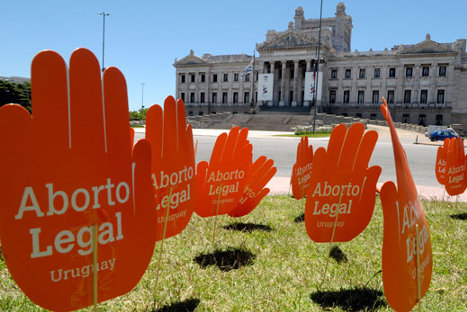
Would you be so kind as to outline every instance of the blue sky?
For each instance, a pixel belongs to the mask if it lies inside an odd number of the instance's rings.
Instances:
[[[145,83],[144,90],[144,105],[161,104],[166,96],[175,93],[175,69],[172,65],[176,56],[179,60],[188,54],[191,48],[200,56],[205,53],[215,54],[252,54],[256,43],[263,42],[268,28],[280,31],[287,29],[288,22],[293,20],[295,9],[299,6],[303,7],[306,18],[318,18],[320,0],[248,0],[225,1],[219,0],[184,1],[180,0],[151,1],[89,0],[70,1],[62,0],[1,0],[0,5],[1,19],[3,30],[0,40],[0,76],[30,76],[30,64],[35,54],[44,49],[54,50],[61,54],[67,62],[72,51],[79,47],[85,47],[94,52],[100,61],[102,53],[102,17],[97,14],[102,11],[112,14],[106,18],[105,66],[117,66],[124,74],[127,81],[130,110],[141,108],[142,88],[141,83]],[[397,44],[414,44],[424,40],[426,33],[430,33],[432,40],[439,42],[451,42],[461,38],[467,38],[467,0],[346,0],[346,12],[353,17],[352,50],[383,50]],[[338,0],[323,0],[323,17],[333,17]]]

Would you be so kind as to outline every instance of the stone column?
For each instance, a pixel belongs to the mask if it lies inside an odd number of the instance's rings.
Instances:
[[[286,89],[285,91],[286,81],[286,61],[282,61],[282,66],[281,71],[282,69],[281,75],[282,73],[281,80],[281,86],[280,90],[281,94],[280,99],[279,106],[284,106],[285,104],[285,97]]]
[[[306,72],[310,72],[312,71],[311,62],[312,62],[311,60],[307,60],[306,63]],[[305,100],[303,100],[303,104],[306,108],[307,107],[311,105],[311,103],[308,99],[305,103]],[[305,92],[307,92],[306,88],[310,87],[309,86],[305,86]]]
[[[298,86],[299,68],[299,61],[297,60],[295,61],[294,62],[294,68],[293,87],[293,98],[291,99],[292,101],[292,106],[297,106],[298,92]]]

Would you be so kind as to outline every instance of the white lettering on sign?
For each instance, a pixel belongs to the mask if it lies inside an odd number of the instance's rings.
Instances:
[[[51,281],[56,282],[69,279],[76,278],[80,278],[78,277],[85,278],[91,276],[91,273],[95,271],[99,272],[100,271],[108,270],[112,271],[115,266],[116,258],[112,258],[110,259],[98,262],[95,267],[93,264],[85,265],[81,267],[70,269],[62,269],[54,270],[50,271]]]
[[[243,178],[244,176],[244,172],[245,171],[236,169],[237,170],[227,172],[223,172],[219,170],[216,171],[218,172],[212,172],[209,176],[207,183],[215,182],[219,182],[233,180],[238,180]]]
[[[39,228],[33,228],[29,231],[32,238],[32,252],[30,255],[31,258],[38,258],[50,256],[54,253],[54,249],[59,253],[65,254],[70,252],[76,247],[78,254],[83,255],[87,255],[93,253],[92,243],[93,239],[92,234],[92,230],[90,226],[83,226],[75,233],[69,230],[64,230],[58,233],[55,237],[54,244],[41,248],[40,235],[43,229]],[[115,231],[113,222],[107,222],[103,223],[98,227],[97,236],[98,244],[105,245],[110,242],[121,240],[124,238],[122,230],[122,225],[121,212],[117,212],[115,215]]]
[[[170,173],[170,175],[161,170],[159,176],[159,180],[157,179],[156,174],[152,173],[153,185],[156,190],[160,188],[166,188],[169,186],[174,186],[178,184],[190,181],[194,175],[194,171],[193,167],[186,167],[185,165],[184,169],[177,171],[179,172],[174,172]]]
[[[46,183],[45,186],[48,191],[48,207],[47,216],[62,215],[67,211],[70,206],[77,212],[81,212],[85,210],[89,207],[92,198],[93,203],[92,208],[100,208],[99,194],[103,189],[107,189],[107,202],[108,206],[114,206],[115,204],[114,197],[120,205],[128,202],[130,195],[130,189],[129,184],[123,181],[117,184],[117,187],[112,183],[109,177],[106,185],[94,186],[91,188],[91,192],[84,188],[77,188],[71,195],[71,197],[63,191],[54,189],[53,183]],[[25,187],[18,212],[15,216],[15,220],[21,220],[26,212],[30,211],[35,213],[37,217],[43,217],[44,215],[40,207],[33,189],[32,187]],[[90,195],[92,192],[93,196]]]

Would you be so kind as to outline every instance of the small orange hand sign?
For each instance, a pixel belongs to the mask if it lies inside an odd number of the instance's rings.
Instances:
[[[244,128],[240,131],[238,127],[235,127],[230,130],[229,134],[223,133],[217,138],[209,163],[205,161],[198,163],[196,175],[197,184],[196,189],[197,193],[195,207],[195,212],[202,217],[206,217],[225,214],[237,206],[244,189],[244,179],[247,170],[252,161],[252,145],[247,141],[248,128]]]
[[[452,196],[457,195],[464,193],[466,186],[466,163],[465,165],[466,157],[464,151],[464,142],[463,138],[453,138],[449,139],[445,139],[445,141],[449,140],[446,155],[446,170],[445,185],[447,193]]]
[[[421,299],[429,288],[432,271],[432,255],[430,235],[424,212],[418,197],[417,191],[409,168],[405,152],[399,140],[385,98],[381,106],[381,110],[390,128],[394,152],[397,181],[397,188],[392,181],[385,182],[381,189],[381,200],[383,208],[384,225],[382,265],[383,284],[386,298],[391,307],[397,311],[410,311],[418,301],[417,289],[417,263],[416,224],[419,229],[419,262]]]
[[[440,184],[444,185],[446,182],[446,168],[447,162],[446,164],[448,146],[450,142],[448,138],[446,138],[442,147],[438,147],[436,162],[435,167],[435,174],[437,179]]]
[[[306,230],[311,239],[316,242],[343,242],[351,240],[364,230],[371,218],[374,210],[376,184],[381,171],[380,166],[367,167],[378,137],[376,131],[368,131],[364,134],[364,125],[360,123],[355,123],[348,129],[343,123],[335,127],[331,134],[327,150],[318,147],[313,158],[313,168],[306,198],[305,219]]]
[[[165,239],[181,233],[190,221],[194,209],[195,165],[193,139],[191,125],[186,126],[185,111],[185,105],[181,99],[176,103],[174,97],[168,96],[164,103],[164,110],[158,105],[150,106],[146,116],[146,139],[151,143],[152,151],[152,162],[151,167],[153,184],[155,191],[155,207],[157,214],[157,233],[156,240],[162,240],[164,225],[167,217],[167,221]],[[169,199],[170,187],[173,190]],[[165,214],[169,208],[169,215]]]
[[[272,159],[268,160],[266,156],[260,156],[254,163],[250,165],[247,171],[244,183],[244,190],[240,200],[237,206],[228,212],[228,215],[232,217],[241,217],[250,213],[269,192],[269,188],[264,188],[275,174],[277,170]]]
[[[132,154],[130,139],[128,106],[125,79],[118,69],[110,67],[105,70],[102,84],[99,64],[95,56],[87,49],[77,49],[71,56],[69,70],[61,56],[52,51],[40,52],[33,60],[31,78],[33,104],[31,115],[19,105],[6,105],[0,108],[0,144],[4,152],[0,154],[0,191],[2,202],[0,213],[0,234],[4,256],[10,273],[24,293],[35,303],[49,310],[68,311],[86,307],[93,303],[93,272],[98,271],[97,301],[101,302],[124,294],[131,290],[142,277],[153,254],[155,241],[155,214],[150,175],[150,144],[144,140],[137,143]],[[93,262],[93,239],[97,240],[97,264]],[[97,225],[97,238],[92,235],[92,225]]]
[[[312,145],[308,145],[308,137],[306,136],[301,138],[299,143],[297,147],[297,152],[296,161],[293,167],[291,179],[292,191],[294,199],[299,199],[303,198],[306,193],[310,180],[312,167],[313,153],[313,149]]]

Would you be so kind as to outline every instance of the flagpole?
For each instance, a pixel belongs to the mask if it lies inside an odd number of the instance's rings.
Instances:
[[[253,50],[253,61],[252,72],[251,87],[251,91],[250,108],[250,112],[253,108],[254,111],[254,89],[255,71],[255,50]]]
[[[317,107],[317,97],[319,78],[319,74],[320,54],[321,37],[322,19],[322,3],[323,1],[321,0],[320,5],[320,12],[319,27],[318,48],[317,56],[318,60],[316,66],[316,81],[314,84],[315,88],[314,97],[314,106],[313,125],[313,135],[315,132],[316,121]]]

